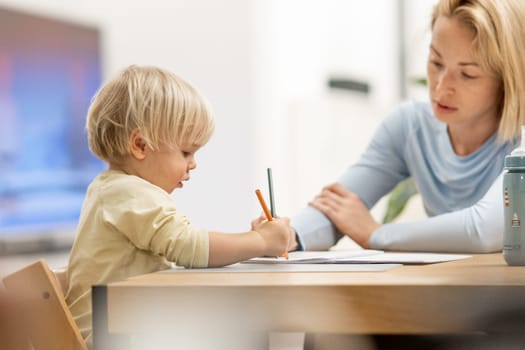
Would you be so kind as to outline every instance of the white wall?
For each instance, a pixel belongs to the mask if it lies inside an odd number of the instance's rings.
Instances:
[[[217,130],[211,142],[197,156],[198,166],[189,184],[174,196],[178,205],[196,225],[218,230],[235,231],[247,229],[249,220],[261,212],[252,190],[256,188],[266,189],[265,168],[271,166],[274,170],[277,205],[280,215],[290,215],[304,205],[316,192],[322,184],[334,180],[342,170],[359,156],[376,126],[399,98],[398,63],[399,57],[395,17],[396,1],[388,0],[363,1],[351,0],[191,0],[128,0],[0,0],[0,5],[87,24],[99,26],[103,33],[104,68],[106,77],[130,63],[159,65],[172,70],[196,85],[211,102],[216,113]],[[373,91],[367,96],[329,91],[326,87],[327,76],[335,74],[368,81]],[[408,27],[422,23],[420,11],[427,11],[432,1],[409,0],[408,13],[413,6],[416,16],[409,16]]]
[[[279,211],[285,215],[291,214],[303,207],[320,190],[321,186],[336,179],[347,166],[356,160],[364,149],[375,128],[388,110],[399,101],[398,67],[399,61],[397,24],[395,14],[396,1],[378,0],[372,2],[337,0],[302,1],[298,0],[269,0],[257,2],[256,33],[257,69],[255,94],[257,133],[257,158],[260,164],[257,170],[258,181],[264,184],[264,168],[272,165]],[[365,81],[370,84],[371,91],[368,96],[354,93],[330,91],[327,87],[328,77],[337,76]]]
[[[406,44],[407,76],[409,80],[426,76],[426,64],[431,34],[430,22],[431,18],[432,8],[436,1],[434,0],[405,0],[407,9],[406,18],[408,24],[405,31]],[[408,89],[408,95],[412,98],[422,99],[428,97],[427,89],[416,84],[409,84]]]
[[[1,0],[0,4],[42,15],[47,15],[101,27],[103,36],[104,68],[106,77],[110,76],[119,69],[131,63],[159,65],[172,70],[197,86],[210,101],[215,111],[217,124],[216,132],[210,143],[197,154],[198,169],[192,174],[192,179],[183,190],[175,192],[175,198],[181,210],[186,213],[196,225],[220,230],[239,230],[247,228],[252,217],[258,214],[257,202],[253,194],[254,150],[254,137],[251,82],[252,78],[252,2],[242,0],[230,0],[214,1],[207,0],[175,1],[152,0],[144,1],[91,0],[87,1],[45,0]]]

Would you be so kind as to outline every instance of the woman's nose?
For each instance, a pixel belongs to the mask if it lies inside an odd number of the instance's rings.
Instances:
[[[436,91],[439,93],[451,93],[455,91],[455,79],[453,75],[449,72],[445,70],[439,74],[436,86]]]

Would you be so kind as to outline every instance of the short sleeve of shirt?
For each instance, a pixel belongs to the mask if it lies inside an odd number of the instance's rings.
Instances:
[[[168,260],[174,262],[178,265],[188,267],[206,267],[208,263],[208,232],[203,229],[197,229],[193,227],[185,215],[181,214],[176,208],[172,197],[162,189],[144,180],[134,176],[124,175],[117,181],[110,181],[100,190],[107,192],[99,198],[104,198],[101,210],[102,219],[105,224],[112,226],[128,238],[137,248],[148,251],[160,256],[164,256]]]

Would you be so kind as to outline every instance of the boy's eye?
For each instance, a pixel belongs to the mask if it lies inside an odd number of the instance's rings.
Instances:
[[[182,152],[184,157],[188,157],[192,155],[191,154],[193,153],[184,151]]]

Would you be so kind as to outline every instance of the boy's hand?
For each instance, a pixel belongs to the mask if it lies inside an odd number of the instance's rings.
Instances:
[[[261,213],[261,215],[255,219],[251,221],[251,229],[252,231],[256,231],[256,227],[260,225],[263,222],[267,220],[264,213]]]
[[[252,230],[256,231],[264,241],[264,250],[263,255],[268,256],[280,256],[287,251],[290,234],[289,218],[275,218],[271,221],[264,220],[264,217],[260,217],[252,221]]]

